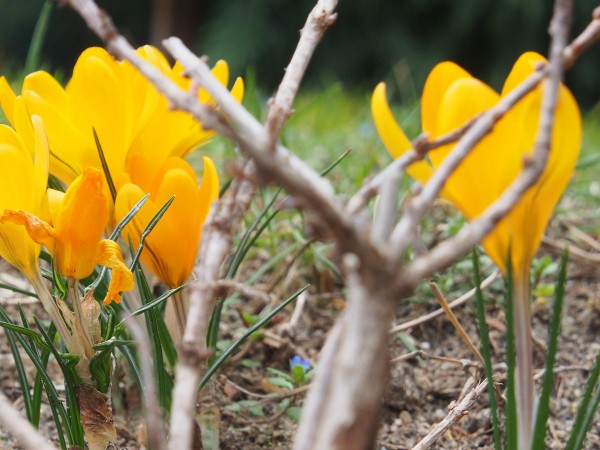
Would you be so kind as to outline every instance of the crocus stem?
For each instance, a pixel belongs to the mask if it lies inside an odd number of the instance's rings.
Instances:
[[[533,422],[535,413],[535,393],[533,379],[533,359],[532,336],[529,294],[529,277],[528,269],[516,272],[513,281],[513,296],[514,324],[516,360],[515,377],[516,396],[518,413],[518,440],[519,450],[530,450],[532,443]]]
[[[36,271],[35,274],[28,278],[44,308],[49,315],[51,320],[54,324],[62,340],[66,343],[68,348],[71,338],[71,334],[56,302],[40,275],[39,271]]]
[[[75,337],[79,339],[83,347],[84,354],[87,359],[88,363],[94,355],[94,351],[92,347],[92,343],[87,328],[83,324],[83,312],[81,306],[81,302],[77,288],[77,280],[70,276],[67,280],[68,289],[67,292],[67,296],[73,306],[74,314],[74,319]]]
[[[189,306],[189,301],[187,291],[188,290],[184,289],[173,294],[172,298],[167,305],[165,313],[165,320],[174,343],[178,344],[181,342],[185,329],[187,313]]]

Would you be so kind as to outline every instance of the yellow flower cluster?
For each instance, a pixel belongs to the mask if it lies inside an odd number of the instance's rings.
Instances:
[[[97,263],[112,268],[112,280],[104,303],[120,302],[119,292],[133,289],[133,275],[125,265],[118,244],[101,237],[126,215],[136,202],[149,192],[150,198],[125,231],[125,237],[138,246],[141,233],[158,209],[172,196],[176,198],[146,242],[142,260],[153,273],[169,287],[180,286],[190,276],[198,246],[202,224],[219,192],[217,173],[211,160],[204,157],[204,178],[200,187],[193,169],[182,157],[209,140],[213,134],[187,113],[171,109],[165,98],[127,62],[115,61],[103,48],[89,48],[80,55],[70,80],[64,88],[47,72],[39,71],[26,76],[20,95],[15,94],[4,77],[0,77],[0,104],[12,127],[0,125],[0,255],[31,280],[39,277],[38,257],[41,243],[52,254],[58,273],[79,280],[90,275]],[[138,54],[158,68],[181,88],[188,89],[191,83],[178,62],[173,67],[155,47],[146,46],[138,49]],[[213,74],[226,86],[229,80],[228,65],[220,60],[213,69]],[[64,194],[46,187],[49,172],[69,187]],[[94,135],[98,137],[115,192],[110,191]],[[231,93],[240,101],[243,94],[243,80],[237,79]],[[199,89],[198,98],[205,103],[214,102],[205,91]]]

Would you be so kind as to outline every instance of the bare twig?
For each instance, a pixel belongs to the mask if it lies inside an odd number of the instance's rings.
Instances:
[[[592,20],[583,32],[578,36],[563,50],[564,64],[564,68],[570,68],[581,54],[594,43],[600,39],[600,5],[594,9],[592,16]]]
[[[432,290],[441,307],[452,324],[453,325],[463,341],[474,355],[483,366],[483,358],[462,326],[452,311],[446,299],[436,283],[430,281],[429,283]]]
[[[600,263],[600,254],[588,252],[577,247],[565,241],[559,241],[546,236],[543,236],[542,244],[562,254],[567,247],[569,248],[569,253],[571,258],[576,259],[580,261],[591,265],[595,267]]]
[[[400,332],[419,326],[435,318],[444,314],[444,310],[440,308],[430,313],[424,315],[417,318],[400,324],[395,326],[390,329],[390,334],[394,334]],[[458,298],[449,303],[448,307],[452,309],[465,303],[475,296],[476,291],[475,287]],[[499,276],[499,272],[496,271],[486,278],[481,284],[481,288],[482,290],[486,288],[496,280]]]
[[[468,414],[468,410],[472,407],[486,389],[487,387],[487,380],[484,380],[471,391],[462,401],[452,408],[448,415],[439,423],[435,426],[433,430],[418,443],[414,446],[412,450],[424,450],[430,448],[435,441],[456,422],[464,416]]]
[[[581,230],[575,226],[571,224],[567,224],[568,231],[574,235],[574,237],[586,243],[588,246],[597,251],[600,251],[600,242]]]
[[[343,251],[353,253],[373,266],[381,266],[382,262],[378,253],[372,247],[369,240],[363,239],[364,233],[343,210],[341,201],[336,198],[333,188],[328,180],[320,176],[309,166],[280,144],[273,151],[269,152],[267,130],[235,100],[229,91],[220,84],[212,74],[204,61],[196,56],[177,38],[169,38],[164,43],[165,47],[182,63],[191,77],[208,91],[231,121],[232,125],[236,130],[236,141],[240,146],[254,161],[258,170],[265,178],[285,187],[300,205],[308,211],[314,212],[319,221],[326,225],[331,235],[335,236]],[[176,105],[182,108],[188,107],[185,103]]]
[[[268,134],[270,148],[274,148],[279,133],[285,122],[293,112],[292,105],[302,79],[314,52],[325,31],[336,20],[335,8],[339,0],[319,0],[308,16],[307,20],[302,30],[298,44],[289,64],[276,94],[269,102],[269,111],[265,126]]]
[[[424,134],[417,137],[412,143],[413,147],[397,158],[376,175],[369,181],[365,183],[353,197],[349,201],[346,210],[348,214],[355,214],[359,212],[371,198],[378,194],[388,178],[394,174],[398,176],[404,172],[407,167],[416,162],[421,160],[426,156],[428,152],[448,144],[455,142],[460,139],[473,124],[476,119],[471,119],[462,126],[433,140],[429,140],[428,135]]]
[[[214,282],[214,287],[216,295],[226,295],[232,292],[236,292],[246,297],[256,299],[264,303],[269,303],[271,299],[270,295],[266,292],[260,289],[253,288],[237,281],[229,279],[222,279]]]
[[[52,445],[43,437],[39,433],[26,418],[22,417],[20,412],[12,407],[8,399],[4,395],[0,393],[0,423],[10,434],[14,436],[20,445],[27,450],[56,450],[56,448]]]
[[[384,289],[374,289],[369,283],[373,281],[362,278],[358,271],[359,261],[355,255],[346,255],[344,259],[348,290],[348,303],[344,313],[344,319],[339,338],[336,334],[334,341],[338,350],[328,366],[319,361],[313,388],[307,397],[303,418],[298,428],[294,449],[299,450],[326,449],[367,449],[373,444],[379,420],[372,414],[379,409],[389,367],[389,357],[387,349],[389,323],[393,310],[393,296]],[[330,349],[331,338],[328,338],[326,346]]]
[[[258,175],[285,188],[297,204],[315,217],[328,238],[333,238],[345,260],[354,262],[345,265],[348,282],[348,307],[328,338],[304,412],[294,447],[301,450],[316,448],[349,449],[368,448],[374,440],[377,424],[377,416],[389,362],[387,353],[388,323],[392,315],[394,302],[398,296],[412,291],[419,281],[451,263],[483,238],[535,182],[543,170],[547,154],[539,143],[532,161],[499,200],[455,237],[407,265],[401,265],[400,256],[410,241],[415,226],[429,207],[452,172],[505,112],[544,78],[548,69],[540,69],[501,102],[474,122],[413,204],[413,208],[393,231],[392,246],[374,246],[368,238],[369,230],[345,210],[330,183],[280,144],[274,144],[276,135],[287,118],[301,75],[292,73],[281,89],[284,115],[272,111],[275,123],[271,131],[249,114],[213,76],[205,62],[193,54],[176,38],[165,40],[165,46],[184,66],[195,84],[207,90],[216,101],[219,110],[199,103],[195,92],[183,92],[150,64],[139,57],[91,0],[69,0],[70,4],[83,15],[90,26],[104,39],[109,50],[120,58],[129,60],[169,99],[173,107],[190,112],[208,128],[214,129],[235,141],[252,160]],[[238,223],[247,203],[237,211],[231,206],[240,200],[236,193],[252,192],[252,187],[241,189],[244,180],[234,180],[239,189],[220,202],[206,225],[199,261],[198,283],[193,287],[191,305],[177,369],[172,411],[170,449],[184,450],[190,447],[196,392],[207,354],[205,344],[208,317],[220,268],[231,243],[232,230]],[[305,69],[290,65],[288,72]],[[309,58],[297,57],[305,64]],[[386,183],[387,175],[376,189]]]

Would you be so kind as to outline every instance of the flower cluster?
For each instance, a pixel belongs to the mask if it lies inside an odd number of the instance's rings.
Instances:
[[[80,56],[65,88],[47,72],[39,71],[26,76],[18,96],[5,78],[0,76],[0,105],[11,126],[0,125],[0,256],[20,271],[30,281],[68,348],[80,358],[76,371],[82,380],[90,380],[89,362],[93,356],[99,330],[97,320],[100,311],[88,295],[81,301],[76,287],[78,282],[92,275],[97,264],[111,269],[111,278],[103,303],[121,302],[120,293],[134,289],[134,276],[124,261],[120,246],[114,241],[105,238],[143,196],[149,195],[147,201],[125,228],[123,234],[125,242],[138,246],[146,226],[168,199],[175,198],[145,243],[140,261],[170,289],[184,284],[191,274],[200,239],[202,225],[220,189],[217,173],[211,158],[204,157],[204,176],[200,185],[193,169],[183,158],[192,150],[207,142],[213,134],[187,113],[173,110],[163,96],[127,62],[116,61],[102,48],[88,48]],[[52,296],[41,276],[38,260],[42,246],[51,254],[55,271],[66,278],[69,288],[66,299]],[[171,65],[157,49],[146,45],[136,50],[140,56],[154,65],[184,90],[191,87],[180,64]],[[229,81],[228,65],[220,60],[213,68],[213,74],[226,86]],[[47,188],[50,174],[66,188],[65,192]],[[237,79],[231,93],[240,101],[243,94],[243,81]],[[215,103],[205,91],[199,89],[198,98],[205,103]]]

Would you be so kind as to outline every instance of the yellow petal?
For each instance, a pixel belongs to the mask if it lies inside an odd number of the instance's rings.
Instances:
[[[4,114],[10,123],[14,122],[13,121],[13,107],[16,96],[5,77],[1,75],[0,80],[0,106],[2,109]]]
[[[237,101],[241,103],[243,99],[245,87],[243,79],[241,77],[237,77],[231,89],[231,94]]]
[[[393,158],[397,158],[413,147],[411,143],[397,123],[390,108],[386,98],[385,83],[379,83],[375,89],[372,96],[371,107],[372,114],[377,131],[386,148]],[[408,167],[407,171],[412,177],[424,183],[430,177],[432,172],[427,163],[422,160]]]
[[[84,136],[70,118],[69,111],[59,111],[55,106],[48,102],[39,94],[33,91],[24,91],[23,96],[30,113],[38,115],[42,118],[48,137],[50,152],[50,171],[64,183],[69,184],[82,172],[84,168],[93,165],[97,158],[97,151],[94,155],[95,148],[92,144],[91,137]]]
[[[31,187],[33,194],[33,203],[40,205],[44,208],[46,188],[47,184],[49,167],[49,153],[47,137],[42,120],[39,116],[33,115],[31,119],[34,135],[34,183]]]
[[[0,213],[5,217],[0,224],[0,256],[6,260],[29,278],[37,276],[38,268],[37,260],[40,249],[39,245],[32,240],[23,226],[7,222],[8,218],[7,213],[3,210],[16,210],[21,209],[31,211],[36,214],[41,213],[42,205],[39,201],[39,192],[45,189],[46,183],[45,178],[42,185],[38,185],[36,170],[32,161],[31,150],[26,149],[24,142],[14,130],[5,125],[0,125]]]
[[[49,212],[50,219],[51,223],[55,223],[59,214],[64,199],[65,193],[63,192],[52,189],[47,189],[47,197]]]
[[[24,226],[31,239],[36,243],[44,245],[52,251],[54,245],[56,233],[54,229],[47,223],[35,216],[25,211],[19,210],[15,210],[5,209],[0,215],[0,223],[9,222],[15,224]]]
[[[45,100],[53,105],[57,110],[64,111],[68,110],[69,106],[69,99],[64,89],[56,79],[46,71],[38,71],[28,75],[24,79],[22,91],[32,91],[37,93],[42,96]]]
[[[545,63],[546,59],[538,53],[534,52],[527,52],[522,54],[515,63],[509,75],[505,81],[502,91],[502,96],[513,90],[517,85],[524,81],[527,77],[531,75],[539,63]]]
[[[507,144],[504,136],[495,131],[483,138],[459,166],[446,183],[443,194],[446,198],[455,204],[468,219],[472,219],[480,214],[501,193],[502,187],[495,182],[499,171],[503,164]],[[473,78],[462,78],[451,85],[440,100],[439,110],[439,116],[435,122],[435,135],[442,135],[458,128],[480,113],[495,105],[499,99],[499,95],[482,82]],[[430,152],[429,157],[434,167],[439,167],[456,144],[450,144]],[[480,188],[474,189],[474,180],[480,180]]]
[[[151,197],[125,229],[124,237],[127,241],[130,237],[135,246],[139,245],[141,233],[162,205],[174,195],[174,201],[145,241],[145,247],[141,257],[143,262],[163,283],[172,288],[183,284],[189,277],[194,264],[201,233],[201,228],[212,202],[217,198],[219,189],[217,174],[213,162],[205,158],[205,168],[202,186],[199,190],[195,173],[188,163],[179,158],[170,158],[157,173],[152,189]],[[135,204],[144,194],[143,190],[132,184],[126,184],[119,190],[115,209],[118,221],[125,216]]]
[[[103,302],[106,306],[112,302],[120,303],[121,299],[120,292],[128,291],[132,290],[134,286],[133,275],[129,268],[125,265],[120,248],[116,242],[109,240],[101,240],[98,245],[98,255],[95,262],[100,265],[110,268],[112,272],[111,279],[106,296]]]
[[[73,76],[67,85],[66,90],[71,100],[74,113],[71,119],[84,136],[93,143],[92,128],[96,130],[112,177],[117,178],[124,168],[127,152],[132,141],[133,115],[133,100],[127,90],[127,82],[121,75],[121,66],[107,53],[96,48],[84,50],[74,67]],[[84,149],[92,153],[87,157],[93,161],[93,167],[101,167],[95,144],[94,145]]]
[[[437,129],[437,120],[440,116],[440,101],[453,83],[461,79],[468,78],[473,78],[470,74],[455,63],[446,61],[436,65],[427,78],[424,87],[421,102],[421,112],[423,132],[430,133],[430,138],[434,138],[440,135],[433,131]]]
[[[103,192],[103,173],[93,168],[87,168],[69,187],[66,192],[60,209],[54,222],[56,237],[54,256],[56,266],[62,275],[81,279],[90,275],[94,268],[97,257],[98,244],[108,223],[109,213],[107,198]]]

